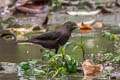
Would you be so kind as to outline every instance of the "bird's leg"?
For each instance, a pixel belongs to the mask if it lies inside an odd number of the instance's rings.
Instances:
[[[56,55],[58,51],[58,48],[56,48],[55,51]]]
[[[58,46],[55,50],[56,55],[57,53],[59,48]]]

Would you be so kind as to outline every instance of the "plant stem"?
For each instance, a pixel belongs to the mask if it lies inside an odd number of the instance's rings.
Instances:
[[[65,61],[65,57],[66,53],[65,52],[66,48],[65,44],[62,48],[62,55],[63,61]]]
[[[83,60],[85,60],[85,51],[83,46],[81,46],[82,51],[83,55]]]
[[[65,54],[62,54],[63,58],[63,61],[65,61]]]
[[[83,60],[85,60],[85,52],[84,48],[83,37],[81,35],[80,40],[81,49],[83,54]]]

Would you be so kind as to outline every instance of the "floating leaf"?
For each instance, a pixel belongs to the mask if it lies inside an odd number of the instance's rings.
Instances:
[[[74,11],[75,12],[71,11],[67,12],[68,14],[73,16],[80,15],[89,16],[90,15],[94,15],[98,14],[101,10],[97,10],[95,11],[88,12],[86,11],[80,11],[76,12]]]
[[[88,33],[92,31],[92,28],[83,23],[82,24],[80,29],[80,33]]]

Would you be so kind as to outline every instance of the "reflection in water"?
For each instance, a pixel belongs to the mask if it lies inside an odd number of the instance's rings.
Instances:
[[[20,77],[19,80],[37,80],[35,76],[32,76],[27,78],[23,77]]]
[[[18,50],[18,46],[15,42],[11,41],[8,41],[0,40],[0,61],[5,62],[17,62],[17,61],[18,53],[17,55]]]
[[[0,80],[19,80],[18,77],[15,76],[18,74],[0,74]]]
[[[0,40],[0,61],[5,62],[20,63],[18,62],[24,61],[28,59],[41,59],[41,58],[43,54],[40,53],[40,49],[41,47],[40,46],[32,45],[22,45],[18,44],[14,41],[10,41]],[[28,50],[29,52],[27,55]]]
[[[94,79],[95,80],[96,76],[85,76],[84,75],[83,80],[93,80]],[[96,78],[96,80],[97,80],[97,79]]]
[[[95,45],[94,41],[95,43],[94,39],[90,39],[85,42],[87,43],[85,43],[88,48],[94,48],[95,46]]]

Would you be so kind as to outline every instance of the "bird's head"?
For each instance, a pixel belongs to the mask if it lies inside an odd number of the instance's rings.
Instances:
[[[75,22],[69,21],[63,24],[64,26],[65,27],[71,31],[77,28],[80,28],[80,26],[78,26]]]

